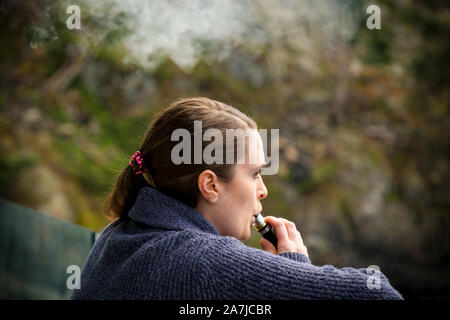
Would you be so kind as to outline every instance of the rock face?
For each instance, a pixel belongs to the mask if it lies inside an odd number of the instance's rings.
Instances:
[[[314,134],[308,135],[299,134],[297,138],[306,140],[297,145],[288,143],[292,138],[288,136],[280,139],[281,157],[282,161],[283,175],[290,184],[277,192],[280,202],[290,199],[292,205],[286,214],[296,221],[313,260],[319,264],[335,263],[341,266],[349,265],[360,266],[378,265],[382,271],[391,276],[392,282],[403,290],[406,296],[415,297],[424,297],[423,292],[430,292],[433,296],[440,297],[446,296],[444,288],[450,285],[450,277],[444,272],[448,259],[449,225],[440,219],[437,210],[424,204],[431,204],[429,191],[426,190],[424,177],[411,166],[403,177],[407,182],[398,179],[398,169],[392,159],[391,148],[372,138],[346,127],[326,129],[325,138]],[[282,126],[285,134],[298,131],[292,119],[296,116],[292,113]],[[436,241],[436,233],[440,234],[441,241]],[[296,190],[287,192],[292,186],[297,186]],[[397,151],[396,156],[402,156],[401,151]],[[287,195],[297,193],[296,197]]]

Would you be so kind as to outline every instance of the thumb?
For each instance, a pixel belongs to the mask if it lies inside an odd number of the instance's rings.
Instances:
[[[260,244],[263,250],[266,251],[267,251],[273,254],[277,254],[277,251],[273,244],[269,241],[263,238],[260,239]]]

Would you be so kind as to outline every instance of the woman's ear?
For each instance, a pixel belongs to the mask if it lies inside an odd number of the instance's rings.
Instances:
[[[208,202],[213,203],[217,202],[219,197],[218,186],[218,177],[213,171],[209,170],[205,170],[198,175],[197,184],[200,192],[204,199]]]

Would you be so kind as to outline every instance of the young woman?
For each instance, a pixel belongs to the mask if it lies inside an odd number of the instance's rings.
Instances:
[[[266,217],[266,221],[273,226],[278,241],[276,247],[263,238],[260,243],[263,250],[245,246],[240,240],[249,239],[251,225],[262,208],[261,202],[268,194],[260,173],[264,160],[263,144],[254,121],[233,107],[207,98],[190,98],[176,101],[156,116],[141,146],[119,177],[115,186],[106,203],[105,214],[115,220],[106,227],[90,252],[81,274],[81,288],[74,291],[72,299],[402,299],[401,295],[390,285],[388,279],[380,272],[374,275],[372,270],[313,265],[309,259],[307,250],[294,223],[281,218]],[[222,150],[223,160],[230,151],[234,161],[195,161],[176,164],[174,151],[181,140],[173,139],[172,133],[179,128],[192,137],[189,151],[202,155],[210,141],[203,141],[200,145],[193,141],[196,132],[195,121],[201,121],[203,135],[209,129],[219,130],[223,137]],[[227,138],[227,128],[246,135],[245,143],[236,143],[237,137]],[[370,277],[378,276],[378,285],[370,285]]]

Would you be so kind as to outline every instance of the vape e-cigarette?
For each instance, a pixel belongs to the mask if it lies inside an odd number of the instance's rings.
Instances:
[[[259,213],[259,214],[255,216],[255,222],[253,225],[254,229],[258,231],[264,238],[268,240],[277,248],[277,240],[274,229],[271,225],[266,222],[265,221],[263,216]]]

